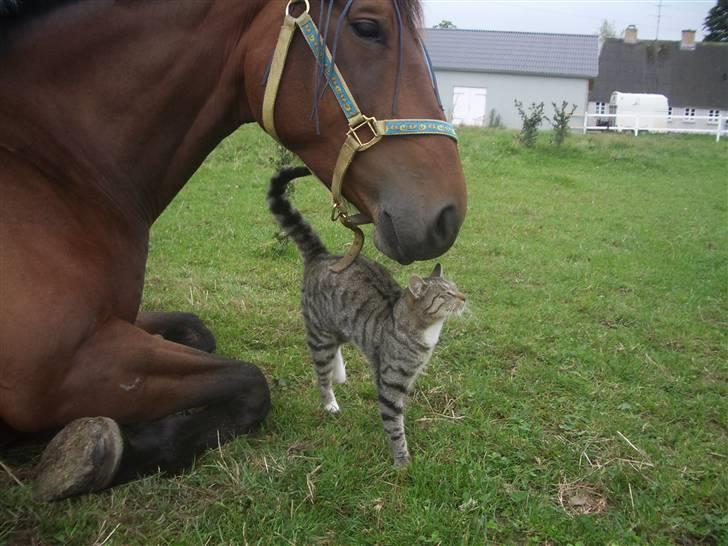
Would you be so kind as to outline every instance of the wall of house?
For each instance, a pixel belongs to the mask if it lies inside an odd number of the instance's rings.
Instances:
[[[453,92],[455,87],[487,88],[486,105],[486,113],[484,125],[488,125],[491,109],[501,116],[501,121],[507,128],[520,129],[522,123],[514,104],[514,99],[518,99],[527,107],[532,103],[544,102],[546,115],[553,115],[552,101],[560,105],[565,100],[578,106],[571,126],[581,127],[583,117],[575,117],[579,113],[583,113],[587,104],[588,92],[588,80],[584,79],[529,75],[519,75],[436,70],[439,91],[448,119],[452,119],[453,105]]]

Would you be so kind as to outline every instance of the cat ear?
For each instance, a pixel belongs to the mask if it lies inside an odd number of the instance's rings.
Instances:
[[[414,275],[410,277],[409,284],[409,289],[411,293],[416,299],[420,297],[424,290],[424,282],[418,275]]]
[[[430,275],[431,278],[442,277],[442,267],[440,263],[437,263],[433,269],[431,274]]]

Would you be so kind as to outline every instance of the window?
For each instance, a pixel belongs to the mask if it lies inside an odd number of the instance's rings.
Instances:
[[[673,111],[673,107],[669,106],[668,108],[667,117],[667,122],[672,121]]]
[[[720,110],[715,109],[711,109],[708,113],[708,123],[711,124],[717,124],[720,116]]]
[[[598,115],[605,115],[607,112],[607,106],[605,102],[596,102],[595,105],[595,114]]]
[[[695,123],[695,108],[692,108],[688,107],[684,109],[684,117],[683,121],[691,123]]]

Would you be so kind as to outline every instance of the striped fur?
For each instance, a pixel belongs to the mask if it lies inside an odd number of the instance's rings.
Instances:
[[[275,218],[296,244],[305,261],[302,291],[302,308],[307,334],[306,339],[313,361],[323,405],[327,411],[338,412],[339,407],[331,384],[345,381],[345,367],[340,351],[341,344],[348,342],[353,344],[367,357],[378,391],[378,406],[394,462],[397,466],[407,464],[409,456],[404,427],[405,400],[418,376],[423,370],[437,342],[442,324],[448,316],[462,313],[466,300],[454,284],[442,277],[439,263],[428,278],[412,277],[407,288],[402,289],[382,266],[360,255],[347,269],[337,274],[329,269],[339,258],[328,253],[318,236],[285,197],[285,185],[292,180],[310,173],[304,168],[288,168],[281,171],[272,179],[269,194],[269,205]]]

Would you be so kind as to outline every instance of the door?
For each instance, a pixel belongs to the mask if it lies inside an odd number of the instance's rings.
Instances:
[[[487,123],[485,122],[487,89],[483,88],[461,87],[455,87],[453,91],[453,107],[452,120],[454,125],[468,125],[483,126]]]

